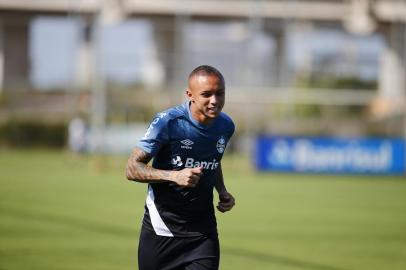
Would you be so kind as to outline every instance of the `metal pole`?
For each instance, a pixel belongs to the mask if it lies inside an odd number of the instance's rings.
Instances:
[[[178,88],[185,87],[184,84],[187,72],[185,72],[187,63],[186,59],[186,55],[187,51],[185,47],[185,28],[189,20],[188,15],[186,14],[181,14],[177,13],[175,16],[175,33],[174,50],[174,54],[172,62],[174,67],[175,72],[174,73],[172,86],[171,101],[172,105],[179,103],[180,95],[183,91]]]
[[[2,94],[4,85],[4,71],[5,73],[4,66],[4,54],[3,33],[3,23],[0,19],[0,95]]]
[[[92,28],[92,43],[94,47],[93,54],[93,69],[92,84],[91,91],[92,89],[91,102],[91,129],[93,144],[93,151],[97,152],[99,151],[103,141],[103,131],[105,127],[106,123],[106,84],[104,75],[104,64],[102,50],[102,33],[101,12],[101,8],[94,18]]]

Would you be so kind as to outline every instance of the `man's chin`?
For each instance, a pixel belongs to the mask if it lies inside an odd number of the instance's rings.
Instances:
[[[216,118],[220,113],[220,112],[209,111],[206,115],[208,117],[212,119]]]

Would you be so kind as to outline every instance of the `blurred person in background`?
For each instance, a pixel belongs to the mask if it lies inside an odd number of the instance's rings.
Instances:
[[[68,128],[68,143],[70,150],[76,153],[81,153],[85,152],[86,148],[86,124],[84,120],[80,117],[77,116],[72,119],[69,123]]]
[[[138,262],[140,270],[170,269],[183,270],[218,269],[220,254],[217,226],[213,203],[213,189],[215,188],[219,196],[218,211],[223,212],[231,210],[235,203],[234,197],[228,192],[224,183],[221,165],[221,160],[227,144],[235,130],[234,122],[222,111],[225,101],[225,82],[221,73],[213,67],[204,65],[193,70],[189,76],[186,94],[189,100],[183,104],[169,109],[156,115],[143,137],[134,149],[128,160],[126,171],[127,179],[142,183],[148,183],[148,191],[138,250]],[[152,165],[147,165],[152,158]]]

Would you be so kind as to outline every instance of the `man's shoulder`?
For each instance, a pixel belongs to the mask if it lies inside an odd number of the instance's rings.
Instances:
[[[234,124],[232,119],[229,115],[224,112],[221,112],[219,116],[222,121],[224,121],[230,124]]]
[[[183,116],[184,115],[184,111],[183,113],[182,110],[181,106],[176,106],[157,113],[151,122],[144,136],[141,140],[155,139],[159,138],[163,140],[167,139],[168,137],[168,129],[172,120],[176,119]]]
[[[228,130],[232,132],[234,132],[235,129],[235,125],[232,119],[229,115],[224,112],[221,112],[219,116],[219,122],[218,120],[219,125]]]
[[[170,121],[184,116],[185,115],[185,111],[182,105],[178,105],[167,109],[158,113],[155,115],[155,119],[159,119],[160,122],[168,123]]]

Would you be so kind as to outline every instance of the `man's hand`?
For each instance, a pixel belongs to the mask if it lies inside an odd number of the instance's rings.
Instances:
[[[194,168],[185,168],[179,171],[173,171],[172,173],[174,174],[173,181],[176,183],[180,186],[187,187],[195,187],[198,183],[200,179],[203,174],[203,168],[201,167],[198,167]]]
[[[230,193],[226,192],[221,192],[223,193],[219,194],[219,204],[218,202],[217,208],[219,211],[223,213],[230,210],[234,207],[235,203],[235,199],[234,198]]]

